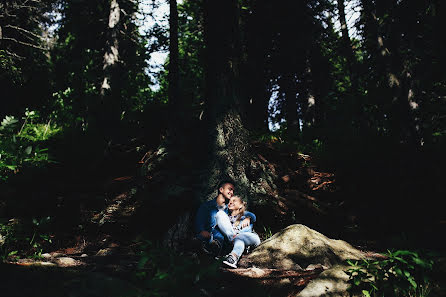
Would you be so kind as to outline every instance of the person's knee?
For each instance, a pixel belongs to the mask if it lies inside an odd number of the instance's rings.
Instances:
[[[256,236],[254,245],[256,246],[260,244],[261,240],[260,240],[259,236]]]

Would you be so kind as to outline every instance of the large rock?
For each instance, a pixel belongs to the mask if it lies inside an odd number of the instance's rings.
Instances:
[[[340,263],[347,259],[361,259],[365,258],[365,254],[344,241],[331,239],[318,232],[300,224],[296,224],[287,227],[262,243],[248,255],[246,261],[249,263],[259,267],[263,267],[283,269],[298,269],[305,268],[309,265],[321,264],[327,268]]]
[[[336,265],[323,272],[316,278],[310,281],[308,284],[296,297],[346,297],[363,296],[361,295],[352,295],[348,292],[349,284],[348,285],[349,276],[344,272],[350,268],[350,267],[343,265]]]

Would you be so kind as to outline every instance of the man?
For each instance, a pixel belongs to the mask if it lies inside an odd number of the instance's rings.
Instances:
[[[218,255],[225,241],[225,235],[228,239],[228,234],[224,234],[218,226],[216,216],[219,211],[224,211],[226,208],[226,202],[233,196],[234,190],[234,183],[229,181],[224,181],[219,184],[217,192],[217,196],[215,199],[202,203],[197,212],[195,222],[195,229],[196,237],[204,243],[203,247],[205,251],[213,254]],[[246,217],[242,223],[244,225],[250,225],[250,218]]]

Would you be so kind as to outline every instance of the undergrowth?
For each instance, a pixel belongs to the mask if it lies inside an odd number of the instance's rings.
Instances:
[[[147,241],[141,246],[140,259],[136,275],[138,280],[141,282],[145,292],[144,296],[201,296],[207,292],[215,290],[215,283],[219,276],[220,261],[207,259],[207,261],[194,254],[175,253],[175,252],[164,248],[159,244]]]
[[[38,111],[26,111],[22,118],[17,118],[14,116],[7,116],[0,122],[0,180],[6,181],[12,175],[17,173],[26,167],[39,167],[44,166],[53,161],[50,158],[46,141],[61,132],[61,128],[51,123],[51,119],[43,123]]]
[[[389,251],[384,255],[386,259],[376,260],[347,261],[351,268],[345,272],[349,275],[350,293],[361,294],[367,297],[382,297],[387,296],[400,297],[412,296],[423,297],[428,296],[432,286],[431,277],[433,262],[429,257],[417,252],[405,250],[399,250],[395,251]]]

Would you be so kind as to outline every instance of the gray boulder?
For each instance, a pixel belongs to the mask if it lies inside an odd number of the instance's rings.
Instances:
[[[303,225],[299,224],[295,224],[287,227],[262,243],[250,254],[246,258],[246,262],[257,267],[264,267],[291,270],[299,270],[310,265],[322,265],[325,269],[341,263],[345,260],[350,259],[361,259],[365,258],[365,254],[344,241],[340,240],[331,239],[322,234]]]
[[[348,297],[363,296],[361,295],[351,295],[348,291],[349,286],[348,282],[349,276],[344,272],[350,268],[344,265],[335,265],[327,270],[323,271],[318,277],[310,281],[308,284],[296,297]]]

